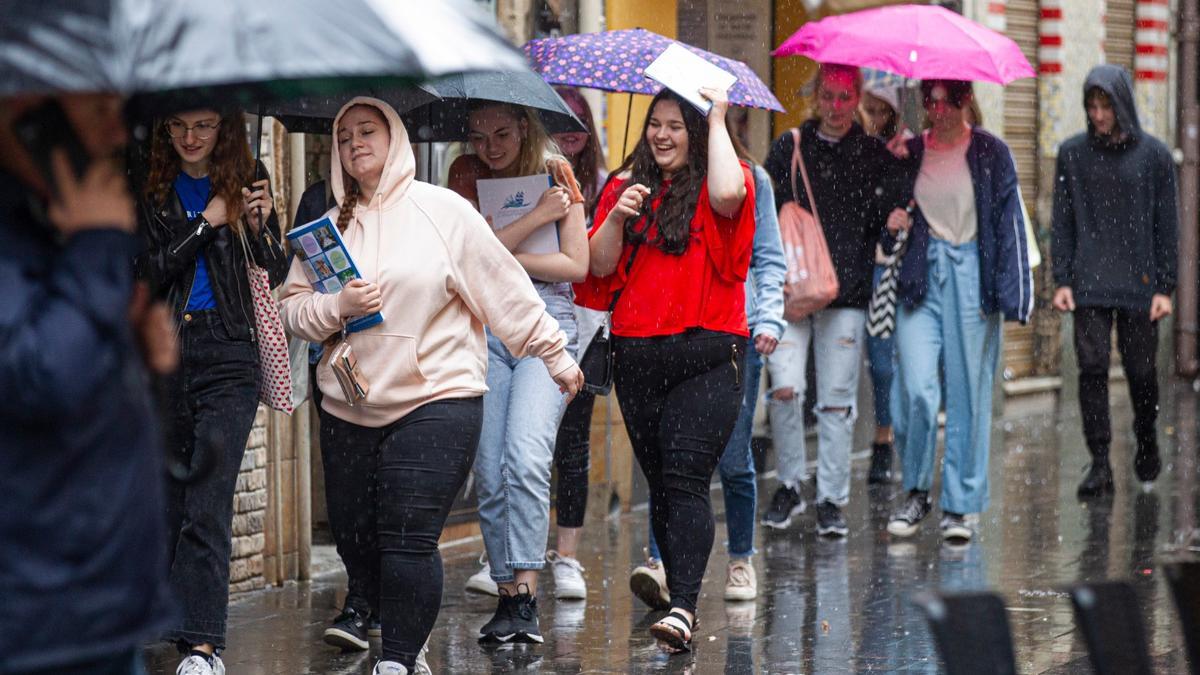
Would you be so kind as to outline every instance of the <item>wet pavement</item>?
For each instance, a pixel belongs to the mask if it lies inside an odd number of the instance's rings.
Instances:
[[[1160,566],[1164,561],[1184,554],[1196,513],[1195,486],[1180,477],[1195,472],[1194,456],[1180,456],[1178,446],[1196,449],[1196,395],[1177,383],[1168,389],[1160,426],[1165,469],[1153,490],[1143,490],[1132,474],[1132,438],[1129,432],[1114,432],[1113,463],[1119,492],[1111,499],[1082,506],[1073,494],[1087,461],[1073,401],[1060,410],[995,421],[991,460],[992,504],[981,520],[978,538],[967,547],[949,548],[939,542],[936,509],[917,538],[899,543],[883,531],[898,485],[867,489],[865,461],[856,461],[847,541],[816,537],[811,509],[786,531],[757,531],[759,599],[752,603],[726,603],[722,598],[726,564],[719,489],[713,492],[718,515],[717,549],[710,562],[700,602],[700,626],[692,654],[670,657],[659,652],[645,631],[655,618],[628,592],[628,572],[643,559],[646,531],[645,510],[606,520],[598,513],[589,518],[581,555],[589,585],[588,601],[553,601],[551,574],[542,573],[541,623],[547,643],[536,647],[483,648],[476,643],[477,628],[490,618],[495,600],[464,593],[462,584],[477,568],[478,542],[445,550],[446,582],[442,611],[431,639],[430,662],[435,672],[842,673],[937,673],[937,652],[923,617],[909,599],[924,590],[995,590],[1005,599],[1020,673],[1091,673],[1084,641],[1075,625],[1066,588],[1082,581],[1127,580],[1135,587],[1157,673],[1187,673],[1181,630]],[[319,641],[340,600],[344,576],[332,573],[312,582],[259,593],[235,603],[230,610],[230,635],[225,661],[230,675],[325,673],[369,674],[380,650],[376,639],[369,653],[342,654]],[[147,652],[153,675],[173,673],[177,657],[166,647]],[[1113,409],[1114,430],[1131,428],[1128,407]],[[775,488],[769,476],[760,483],[760,502]]]

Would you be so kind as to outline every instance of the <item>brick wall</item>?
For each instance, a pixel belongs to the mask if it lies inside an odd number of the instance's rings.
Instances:
[[[266,428],[267,412],[265,407],[260,406],[249,439],[236,485],[234,504],[232,551],[230,567],[230,593],[240,593],[263,588],[265,584],[263,574],[263,550],[265,545],[264,524],[268,500],[267,485],[267,433]]]

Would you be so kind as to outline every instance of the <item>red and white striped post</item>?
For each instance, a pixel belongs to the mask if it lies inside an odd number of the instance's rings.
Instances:
[[[1169,66],[1168,61],[1170,22],[1169,0],[1137,0],[1136,9],[1135,59],[1134,74],[1136,99],[1143,125],[1148,132],[1161,138],[1165,136],[1168,126],[1166,115],[1169,94],[1168,89]]]
[[[1039,73],[1044,76],[1061,74],[1063,69],[1063,35],[1062,31],[1063,19],[1062,0],[1042,0],[1040,8],[1038,66]]]

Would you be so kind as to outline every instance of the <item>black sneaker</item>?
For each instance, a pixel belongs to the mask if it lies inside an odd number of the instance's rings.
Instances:
[[[867,480],[869,484],[884,484],[890,482],[892,475],[892,470],[893,447],[891,443],[874,443],[872,447],[872,454],[870,467]]]
[[[499,592],[497,608],[492,618],[480,628],[478,641],[482,643],[505,643],[511,638],[513,633],[510,627],[513,607],[515,599],[506,589],[500,588]]]
[[[819,535],[824,535],[840,537],[848,536],[848,527],[840,508],[831,501],[825,500],[818,503],[816,507],[817,530]]]
[[[1094,458],[1089,470],[1077,488],[1077,498],[1092,498],[1112,494],[1114,490],[1114,483],[1110,465],[1106,457],[1104,458]]]
[[[327,644],[346,650],[363,651],[369,649],[367,617],[347,606],[324,632],[323,641]]]
[[[1139,480],[1143,482],[1151,482],[1156,479],[1161,469],[1161,462],[1156,437],[1148,436],[1144,439],[1139,439],[1137,445],[1137,452],[1135,458],[1135,472]]]
[[[509,628],[511,633],[507,642],[517,643],[538,644],[544,643],[544,639],[540,631],[537,604],[537,598],[531,595],[526,585],[524,592],[520,592],[514,597],[511,609]]]
[[[929,514],[931,507],[928,493],[923,491],[911,490],[902,505],[892,516],[887,526],[887,531],[894,536],[903,537],[911,536],[915,533],[920,522]]]
[[[798,489],[791,488],[782,484],[776,491],[766,512],[762,518],[761,523],[765,526],[777,529],[786,529],[791,523],[792,517],[803,513],[807,505],[804,498]]]

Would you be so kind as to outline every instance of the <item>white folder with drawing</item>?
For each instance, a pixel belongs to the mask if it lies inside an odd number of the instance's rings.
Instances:
[[[698,91],[702,87],[708,87],[726,92],[737,80],[736,76],[704,59],[678,44],[672,44],[643,71],[646,76],[662,84],[681,96],[707,115],[713,104],[701,96]]]
[[[477,179],[477,188],[480,211],[496,231],[501,230],[533,210],[544,192],[554,185],[548,173],[520,177],[497,179]],[[556,222],[550,222],[534,231],[517,247],[516,252],[536,254],[557,253],[560,249]]]

